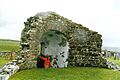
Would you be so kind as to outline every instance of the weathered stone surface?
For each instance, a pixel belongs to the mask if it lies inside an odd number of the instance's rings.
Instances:
[[[31,65],[33,64],[32,61],[32,54],[36,54],[36,57],[39,54],[38,49],[39,51],[40,40],[43,34],[48,31],[51,30],[55,30],[59,31],[64,34],[67,39],[67,40],[69,44],[69,51],[68,62],[68,66],[89,66],[102,67],[106,67],[106,60],[100,56],[101,52],[102,41],[101,37],[103,36],[94,31],[90,30],[89,29],[85,27],[80,24],[75,23],[70,20],[67,19],[59,15],[54,12],[45,12],[43,13],[39,13],[36,15],[32,17],[28,18],[26,22],[24,22],[25,26],[21,34],[21,56],[23,56],[25,60],[24,63],[25,63],[23,67],[26,68],[32,68]],[[33,68],[35,67],[34,65]]]
[[[8,80],[9,77],[14,74],[19,70],[19,66],[17,64],[16,66],[16,62],[18,61],[14,60],[11,62],[7,63],[4,65],[2,65],[4,66],[0,68],[0,80]]]

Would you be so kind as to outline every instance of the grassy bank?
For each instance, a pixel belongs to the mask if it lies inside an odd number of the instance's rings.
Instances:
[[[6,60],[5,58],[1,57],[0,58],[0,66],[2,66],[6,63],[10,61],[11,60]]]
[[[51,69],[53,68],[49,69],[37,69],[25,70],[18,72],[14,75],[11,76],[9,80],[120,80],[120,72],[111,70],[109,69],[98,68],[84,67],[76,67],[74,68],[61,68]]]
[[[111,57],[107,59],[112,62],[113,62],[118,65],[120,66],[120,59],[118,60],[114,60],[114,57]]]
[[[12,40],[8,40],[0,39],[0,52],[10,52],[14,50],[14,51],[18,51],[19,49],[19,41]]]

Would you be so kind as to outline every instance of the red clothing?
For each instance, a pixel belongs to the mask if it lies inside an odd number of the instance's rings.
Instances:
[[[44,66],[46,68],[50,68],[51,66],[50,59],[39,56],[39,58],[43,59],[44,61],[45,59]]]

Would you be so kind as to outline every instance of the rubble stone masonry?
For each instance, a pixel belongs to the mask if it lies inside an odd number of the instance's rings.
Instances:
[[[92,31],[85,27],[80,24],[75,23],[70,20],[63,17],[59,15],[54,12],[43,12],[36,14],[36,15],[29,18],[28,18],[26,22],[24,22],[25,26],[21,34],[21,55],[24,61],[24,66],[20,67],[23,69],[29,68],[33,68],[37,66],[35,64],[32,60],[32,54],[39,55],[39,50],[40,40],[43,34],[48,31],[51,30],[55,30],[59,31],[64,34],[67,39],[67,41],[69,44],[69,53],[67,61],[68,61],[68,66],[83,66],[100,67],[106,67],[106,59],[104,59],[101,55],[102,38],[101,40],[102,35],[98,34],[98,32]]]

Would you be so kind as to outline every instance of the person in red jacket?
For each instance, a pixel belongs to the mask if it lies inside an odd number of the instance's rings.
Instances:
[[[45,58],[41,56],[38,57],[42,59],[45,61],[44,64],[44,68],[50,68],[51,66],[50,57]]]

